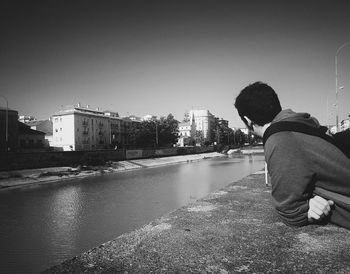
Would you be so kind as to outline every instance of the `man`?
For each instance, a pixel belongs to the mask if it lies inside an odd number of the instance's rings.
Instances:
[[[294,226],[302,226],[312,223],[323,223],[330,222],[346,228],[350,229],[350,159],[340,150],[332,144],[319,137],[298,132],[282,131],[270,136],[265,143],[264,150],[269,173],[271,177],[273,201],[278,214],[286,224]],[[320,127],[318,121],[306,113],[296,113],[289,109],[282,110],[277,94],[271,87],[264,83],[257,82],[244,88],[236,98],[235,105],[240,116],[250,131],[258,136],[263,137],[265,131],[271,124],[281,121],[290,121],[299,122],[314,127]]]

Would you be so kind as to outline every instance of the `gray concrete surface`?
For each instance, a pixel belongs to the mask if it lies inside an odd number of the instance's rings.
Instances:
[[[253,174],[218,191],[204,198],[170,213],[139,229],[103,244],[48,270],[44,273],[222,273],[350,273],[350,231],[331,225],[321,226],[315,225],[299,228],[289,227],[280,222],[272,207],[270,188],[265,186],[263,174]]]

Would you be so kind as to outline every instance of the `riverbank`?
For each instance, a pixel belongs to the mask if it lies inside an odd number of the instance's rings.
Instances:
[[[273,210],[270,192],[270,187],[266,187],[264,181],[264,175],[260,172],[251,175],[203,198],[170,213],[130,233],[122,235],[115,239],[105,243],[46,271],[43,273],[222,273],[350,273],[350,231],[333,225],[321,226],[315,225],[298,228],[289,227],[283,224]]]
[[[0,172],[0,191],[2,190],[25,187],[43,184],[52,183],[90,176],[97,176],[103,174],[128,171],[143,168],[157,167],[166,165],[190,162],[196,161],[208,158],[221,157],[224,155],[216,152],[211,152],[209,153],[204,153],[187,155],[156,158],[142,159],[123,161],[109,161],[105,166],[85,167],[80,167],[76,168],[70,167],[55,167],[36,169],[32,169]]]

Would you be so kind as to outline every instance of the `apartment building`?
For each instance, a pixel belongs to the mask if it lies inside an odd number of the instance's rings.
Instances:
[[[127,118],[120,118],[117,112],[93,110],[87,107],[83,107],[79,106],[67,110],[63,110],[53,115],[52,119],[53,125],[53,145],[57,150],[61,149],[65,151],[74,150],[93,150],[115,148],[121,145],[128,145],[128,130],[134,121]]]
[[[340,131],[350,130],[350,116],[349,114],[349,118],[347,118],[339,122],[339,131],[342,132]],[[333,126],[329,126],[329,129],[330,133],[334,134],[337,133],[338,130],[336,125],[331,125]]]
[[[212,136],[211,132],[213,131],[215,123],[215,115],[211,114],[209,110],[190,110],[189,114],[190,120],[190,124],[195,124],[195,127],[197,131],[202,131],[204,136],[205,140],[211,142]]]
[[[350,116],[349,114],[349,118],[345,119],[340,122],[340,131],[342,131],[349,130],[350,128]]]
[[[182,122],[178,124],[179,130],[179,134],[178,145],[181,146],[190,145],[192,140],[194,140],[196,130],[196,126],[195,123],[186,122]]]

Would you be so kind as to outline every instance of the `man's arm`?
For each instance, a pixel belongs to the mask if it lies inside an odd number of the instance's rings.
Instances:
[[[265,145],[265,154],[271,179],[272,187],[272,194],[275,207],[282,220],[287,224],[293,226],[302,226],[308,224],[309,201],[313,196],[312,192],[314,187],[315,178],[312,166],[312,162],[305,150],[299,143],[294,133],[288,132],[281,132],[273,135],[268,139]]]

